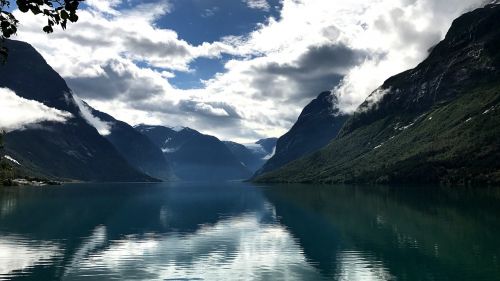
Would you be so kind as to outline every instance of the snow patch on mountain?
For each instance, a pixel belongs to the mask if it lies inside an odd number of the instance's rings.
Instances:
[[[177,132],[179,132],[187,128],[187,127],[178,126],[174,126],[172,127],[168,127],[171,129]]]
[[[20,166],[22,165],[15,159],[8,155],[4,155],[4,158]]]
[[[165,147],[160,149],[163,151],[161,152],[166,153],[173,153],[177,151],[179,149],[177,148],[171,148]]]

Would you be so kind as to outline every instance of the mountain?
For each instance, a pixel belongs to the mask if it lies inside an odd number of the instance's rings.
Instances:
[[[118,151],[130,164],[141,172],[155,178],[167,181],[173,179],[172,171],[163,154],[162,150],[147,137],[128,124],[124,122],[115,119],[111,116],[105,113],[96,110],[89,107],[92,112],[92,115],[109,124],[111,132],[104,137],[113,144]]]
[[[253,173],[260,169],[273,153],[275,148],[277,139],[275,138],[269,138],[260,140],[255,143],[245,145],[229,141],[225,141],[224,143],[227,147],[238,160],[242,163]]]
[[[262,139],[257,141],[255,144],[260,145],[262,148],[266,153],[266,155],[273,154],[275,150],[278,138],[265,138],[267,139]]]
[[[323,147],[336,137],[348,117],[348,116],[340,113],[338,109],[338,98],[328,91],[321,94],[304,108],[297,121],[291,129],[277,141],[275,153],[256,174],[263,174],[277,169],[301,157],[316,151]]]
[[[325,182],[330,183],[349,182],[404,183],[481,184],[500,184],[500,107],[500,5],[489,5],[463,15],[454,21],[444,40],[434,47],[428,58],[415,68],[390,78],[378,89],[371,94],[346,123],[337,137],[325,148],[309,156],[293,162],[279,170],[260,176],[256,181],[275,182]]]
[[[155,180],[132,167],[119,153],[111,143],[99,134],[97,130],[85,120],[70,90],[63,79],[49,66],[38,52],[28,44],[19,41],[7,40],[4,45],[9,49],[9,57],[5,65],[0,66],[0,87],[7,87],[23,98],[40,102],[47,106],[72,113],[73,117],[63,123],[43,122],[25,129],[9,132],[5,137],[5,147],[6,153],[20,163],[26,174],[51,178],[91,181],[151,181]]]
[[[202,134],[195,130],[188,128],[183,128],[179,130],[175,130],[170,128],[159,126],[140,125],[135,127],[139,132],[149,137],[151,141],[161,148],[166,158],[171,164],[174,173],[179,179],[192,181],[211,180],[215,181],[224,180],[233,180],[246,179],[251,176],[251,172],[239,161],[235,157],[222,141],[212,136]]]
[[[240,163],[243,163],[246,168],[252,173],[259,169],[265,162],[265,159],[261,158],[252,150],[248,148],[244,145],[234,142],[230,141],[224,141],[224,143],[234,156]]]

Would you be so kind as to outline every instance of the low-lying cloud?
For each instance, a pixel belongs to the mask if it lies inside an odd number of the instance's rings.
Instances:
[[[38,101],[30,100],[17,96],[15,92],[7,88],[0,88],[0,129],[7,132],[25,129],[31,125],[46,121],[55,122],[64,122],[73,117],[71,113],[46,106]]]
[[[87,122],[87,123],[94,127],[98,132],[101,135],[106,136],[110,134],[111,134],[111,130],[112,124],[111,124],[100,119],[92,114],[91,109],[88,105],[77,96],[73,94],[73,98],[76,104],[79,108],[82,119],[83,117]]]

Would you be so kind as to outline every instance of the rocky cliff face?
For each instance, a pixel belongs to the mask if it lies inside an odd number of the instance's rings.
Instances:
[[[349,120],[341,134],[345,135],[359,127],[390,115],[409,115],[414,116],[427,111],[434,106],[447,103],[453,100],[465,90],[481,85],[496,81],[500,64],[500,45],[498,11],[500,9],[498,5],[490,5],[486,7],[464,15],[454,21],[444,40],[434,47],[428,58],[415,68],[390,78],[378,89],[372,93],[358,109],[354,117]]]
[[[455,20],[445,39],[434,48],[428,58],[415,68],[390,78],[378,89],[371,94],[352,117],[347,120],[338,137],[324,149],[310,156],[292,163],[280,170],[260,177],[260,181],[327,182],[404,182],[480,184],[500,183],[500,77],[500,5],[490,5],[466,14]]]

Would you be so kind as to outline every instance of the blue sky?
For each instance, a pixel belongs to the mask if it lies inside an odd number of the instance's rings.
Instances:
[[[194,45],[200,44],[204,42],[212,42],[220,40],[222,37],[230,35],[245,35],[256,29],[257,24],[265,22],[271,16],[279,19],[279,12],[281,8],[279,1],[268,1],[270,6],[269,10],[257,9],[250,9],[243,1],[227,0],[175,0],[171,2],[172,8],[171,12],[157,20],[157,24],[163,27],[175,30],[179,35],[179,37],[186,40]]]
[[[157,19],[155,23],[160,27],[175,30],[180,38],[185,40],[194,46],[206,42],[215,42],[226,36],[243,36],[257,29],[258,24],[265,23],[270,16],[279,20],[280,12],[282,5],[279,0],[271,0],[266,2],[269,4],[269,9],[249,8],[247,4],[243,1],[227,0],[174,0],[170,2],[171,7],[169,13]],[[176,87],[181,89],[202,88],[201,81],[209,79],[215,74],[224,70],[224,65],[230,56],[222,55],[217,58],[199,58],[190,63],[193,72],[187,72],[175,71],[175,77],[169,80]],[[123,3],[118,9],[128,8],[136,4]]]
[[[79,12],[79,22],[70,25],[66,31],[58,30],[48,35],[40,31],[47,21],[42,17],[32,17],[15,10],[14,14],[21,22],[16,39],[31,43],[66,81],[75,94],[92,106],[132,125],[141,123],[157,125],[190,127],[225,140],[252,142],[260,138],[281,136],[293,125],[304,106],[322,92],[329,90],[340,99],[337,108],[346,113],[351,113],[389,77],[415,66],[427,56],[427,51],[444,37],[453,20],[465,12],[483,5],[484,0],[240,0],[87,0]]]

